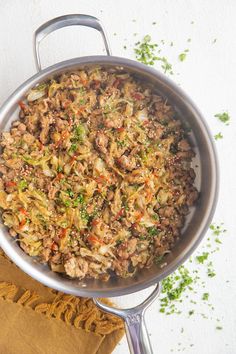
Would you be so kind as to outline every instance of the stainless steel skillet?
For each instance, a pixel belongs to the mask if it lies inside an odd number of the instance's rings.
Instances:
[[[124,279],[112,277],[108,282],[93,279],[71,280],[51,271],[48,267],[39,263],[31,257],[24,253],[9,235],[7,230],[3,226],[0,230],[0,245],[6,253],[21,269],[40,282],[47,286],[69,294],[87,297],[110,297],[129,294],[147,287],[156,284],[155,290],[145,302],[137,307],[129,310],[113,309],[101,304],[97,299],[93,299],[99,307],[123,318],[126,324],[127,336],[131,352],[136,354],[152,353],[151,347],[143,320],[146,307],[153,301],[158,294],[160,281],[173,271],[188,258],[198,245],[203,237],[211,221],[215,209],[218,192],[218,165],[214,145],[206,123],[198,109],[188,96],[168,78],[154,69],[137,62],[124,58],[112,56],[109,47],[106,36],[101,24],[97,18],[85,15],[66,15],[52,20],[44,24],[35,33],[34,50],[38,73],[29,79],[16,89],[3,105],[0,110],[0,131],[7,130],[10,126],[11,122],[17,118],[18,110],[18,102],[23,99],[28,91],[37,84],[48,79],[68,71],[93,66],[99,65],[105,68],[118,67],[137,76],[141,80],[145,81],[149,85],[159,94],[167,98],[170,103],[174,106],[179,117],[187,127],[191,129],[191,139],[196,155],[194,165],[199,166],[194,169],[197,176],[196,183],[200,196],[198,203],[191,211],[188,217],[181,237],[170,254],[168,254],[160,265],[154,265],[149,269],[143,269],[131,278]],[[103,38],[107,54],[106,56],[90,56],[63,61],[41,71],[39,51],[39,44],[48,34],[60,28],[74,25],[92,27],[100,32]]]

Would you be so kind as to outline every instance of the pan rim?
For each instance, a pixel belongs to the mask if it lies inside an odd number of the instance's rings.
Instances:
[[[9,114],[12,108],[30,88],[51,75],[65,71],[69,71],[73,66],[100,65],[124,66],[137,69],[157,78],[165,85],[171,88],[188,106],[198,118],[208,143],[208,152],[210,157],[211,163],[212,174],[210,200],[207,205],[210,206],[202,227],[198,230],[197,234],[186,248],[183,253],[174,259],[160,274],[153,277],[117,290],[113,289],[107,290],[104,288],[94,291],[88,290],[84,287],[79,288],[68,285],[60,286],[60,281],[50,278],[44,273],[38,269],[35,269],[25,258],[15,251],[10,242],[0,229],[0,246],[13,262],[18,266],[26,273],[35,279],[47,286],[52,287],[57,290],[79,296],[89,296],[93,297],[102,296],[118,296],[132,293],[146,288],[157,283],[174,271],[182,264],[186,261],[198,246],[205,234],[213,217],[218,199],[219,185],[219,164],[214,142],[211,136],[209,128],[203,116],[195,104],[189,96],[169,78],[155,69],[133,60],[114,56],[97,55],[71,59],[55,64],[35,74],[18,87],[3,104],[0,110],[0,121]]]

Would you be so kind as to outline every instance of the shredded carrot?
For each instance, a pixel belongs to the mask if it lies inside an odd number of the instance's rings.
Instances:
[[[86,86],[88,84],[88,80],[84,79],[81,78],[80,80],[83,85]]]
[[[118,132],[122,132],[126,129],[123,127],[119,127],[121,128],[117,128],[117,129]]]
[[[64,238],[66,236],[68,228],[63,228],[60,230],[59,237],[60,238]]]
[[[26,104],[22,101],[19,101],[18,104],[23,111],[26,107]]]
[[[152,200],[153,194],[151,189],[148,189],[146,192],[147,199],[146,202],[148,203]]]
[[[13,187],[17,185],[17,183],[13,181],[8,181],[4,184],[6,184],[6,187]]]
[[[102,183],[104,184],[105,182],[109,182],[109,178],[104,175],[99,175],[96,179],[95,177],[95,181],[99,184],[103,184]]]
[[[19,211],[20,212],[25,215],[28,215],[27,211],[23,208],[20,208]]]
[[[63,143],[63,141],[67,138],[70,133],[67,131],[65,131],[61,133],[61,137],[59,141],[55,143],[55,146],[56,148],[60,146],[59,145]]]
[[[53,242],[51,246],[51,250],[52,250],[56,251],[58,248],[57,244],[54,242]]]
[[[40,141],[39,143],[39,149],[41,152],[44,148],[44,146]]]
[[[65,176],[61,173],[62,172],[58,173],[57,178],[60,179],[61,179]]]
[[[64,105],[64,108],[67,108],[71,103],[72,102],[68,100],[66,101],[65,101],[63,105]]]
[[[116,215],[114,218],[114,220],[116,220],[120,218],[122,216],[123,216],[125,210],[126,209],[122,208],[121,209]]]
[[[63,177],[64,179],[64,177],[63,173],[59,172],[52,182],[55,182],[62,179]]]
[[[94,244],[98,243],[102,245],[104,244],[104,242],[94,235],[92,235],[90,234],[87,238],[87,239],[89,243]]]
[[[23,227],[26,223],[26,219],[22,219],[22,220],[19,225],[19,229],[22,229]]]
[[[98,219],[94,219],[92,222],[92,226],[94,226],[98,225],[100,221]]]
[[[140,221],[144,215],[144,213],[142,212],[137,216],[136,221],[136,223],[140,222]]]
[[[85,108],[85,106],[79,106],[81,107],[77,110],[77,114],[80,114],[84,112]]]
[[[75,161],[76,161],[77,155],[75,155],[70,159],[70,163],[72,166]]]

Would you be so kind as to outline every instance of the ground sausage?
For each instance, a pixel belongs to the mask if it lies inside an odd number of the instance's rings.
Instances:
[[[117,161],[120,166],[124,169],[130,171],[134,170],[136,167],[136,160],[134,156],[130,156],[122,155]]]
[[[105,154],[107,152],[108,140],[107,136],[102,132],[98,132],[95,140],[95,145],[98,150]]]
[[[79,257],[71,257],[70,259],[66,261],[64,265],[66,272],[69,276],[73,278],[78,277],[78,278],[83,277],[85,276],[88,270],[88,264],[83,258]]]

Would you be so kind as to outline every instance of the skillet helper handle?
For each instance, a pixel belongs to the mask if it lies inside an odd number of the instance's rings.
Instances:
[[[62,28],[69,26],[84,26],[89,27],[95,29],[100,32],[103,39],[107,55],[111,55],[111,52],[106,34],[100,21],[95,17],[87,15],[81,14],[71,14],[69,15],[61,16],[53,19],[47,22],[42,25],[35,31],[34,38],[34,53],[37,71],[41,71],[41,63],[39,51],[39,47],[40,43],[46,36],[55,31]]]
[[[114,308],[101,302],[99,299],[95,298],[93,299],[95,304],[102,310],[117,316],[123,319],[125,323],[126,336],[131,354],[153,354],[153,352],[149,338],[145,322],[144,315],[146,310],[152,303],[156,299],[160,292],[160,284],[157,284],[154,290],[148,298],[144,302],[137,306],[133,308],[127,309],[122,309]]]

